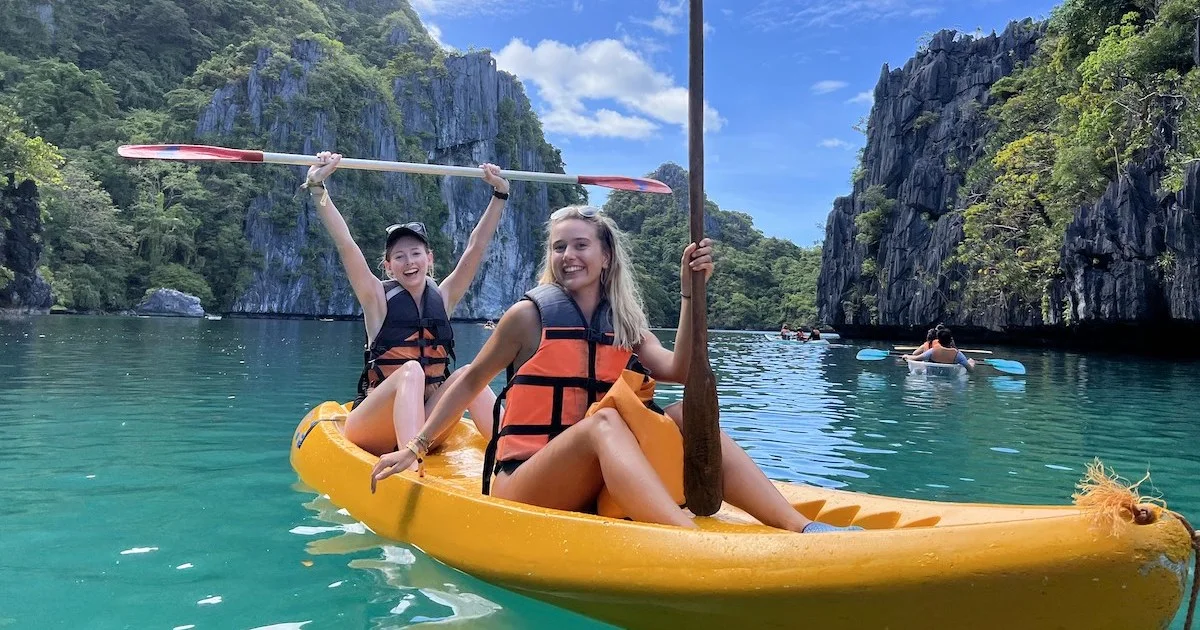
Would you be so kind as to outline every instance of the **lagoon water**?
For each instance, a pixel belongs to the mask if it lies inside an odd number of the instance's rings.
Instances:
[[[600,628],[604,625],[514,594],[447,568],[408,545],[380,539],[299,483],[287,460],[290,433],[306,410],[325,399],[350,399],[361,361],[362,323],[264,320],[204,320],[47,316],[0,321],[0,628],[392,628],[447,621],[474,628]],[[761,333],[713,333],[711,355],[718,379],[722,426],[776,479],[921,499],[1066,504],[1085,464],[1096,456],[1135,481],[1150,469],[1153,486],[1172,507],[1200,522],[1200,413],[1195,404],[1198,362],[1168,362],[1137,358],[995,348],[995,356],[1024,361],[1029,374],[1019,378],[983,368],[966,380],[914,375],[892,361],[856,362],[857,347],[769,341]],[[471,359],[490,332],[475,324],[455,324],[460,362]],[[678,399],[679,387],[665,387],[663,401]]]

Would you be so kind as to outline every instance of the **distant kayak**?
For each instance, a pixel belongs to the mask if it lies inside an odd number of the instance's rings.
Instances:
[[[829,340],[824,338],[815,340],[799,340],[792,337],[785,339],[776,334],[764,333],[764,337],[768,340],[773,341],[794,343],[807,344],[828,344]]]

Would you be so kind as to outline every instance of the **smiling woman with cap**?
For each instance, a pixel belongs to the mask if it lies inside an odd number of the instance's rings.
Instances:
[[[357,400],[345,423],[345,436],[366,451],[379,455],[411,443],[440,397],[444,386],[457,378],[458,372],[451,374],[449,365],[453,357],[453,332],[448,318],[471,284],[499,222],[508,195],[509,183],[499,176],[500,168],[490,164],[481,165],[484,180],[494,188],[490,203],[472,233],[458,264],[439,285],[430,276],[434,259],[425,225],[417,221],[388,226],[381,267],[388,278],[382,281],[375,275],[323,184],[341,160],[341,154],[323,152],[316,155],[322,164],[310,167],[304,186],[312,195],[322,221],[333,240],[363,312],[367,339],[364,369],[359,381]],[[473,420],[485,438],[490,436],[495,395],[486,387],[468,407]],[[409,447],[426,451],[439,440],[422,441]]]

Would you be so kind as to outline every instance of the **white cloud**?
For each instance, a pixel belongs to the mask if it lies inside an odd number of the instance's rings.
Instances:
[[[867,103],[865,104],[873,103],[873,91],[869,90],[860,92],[845,102],[854,104],[863,103]]]
[[[812,0],[801,2],[794,0],[759,0],[757,6],[747,13],[746,20],[763,31],[797,27],[828,26],[842,26],[850,23],[910,16],[931,15],[939,10],[938,3],[933,0]]]
[[[715,28],[709,22],[705,21],[703,24],[703,33],[706,38],[710,35],[715,32]]]
[[[443,41],[441,28],[430,22],[423,22],[427,32],[437,45],[444,49],[452,51],[456,49]]]
[[[675,1],[669,0],[658,0],[658,9],[660,13],[671,16],[682,16],[685,12],[686,0],[679,0]]]
[[[721,10],[724,15],[728,17],[733,15],[734,11],[731,9],[726,8],[722,8]]]
[[[600,109],[593,113],[561,109],[557,109],[541,115],[542,125],[547,131],[583,137],[613,137],[635,139],[644,139],[653,136],[659,125],[643,117],[626,115],[607,109]]]
[[[653,29],[666,35],[671,35],[676,34],[679,30],[674,21],[669,15],[659,15],[651,20],[645,20],[636,18],[632,18],[633,22],[651,27]]]
[[[941,12],[941,8],[932,6],[922,6],[912,9],[908,15],[917,18],[934,16]]]
[[[656,70],[643,58],[620,41],[609,39],[591,41],[576,47],[546,39],[533,48],[521,40],[514,39],[495,55],[499,67],[536,86],[540,97],[548,107],[541,117],[545,130],[566,135],[644,138],[652,136],[662,124],[687,126],[688,92],[686,87],[676,85],[673,78]],[[725,122],[716,110],[705,104],[705,127],[708,132],[718,131]],[[612,101],[626,109],[626,113],[615,111],[611,106],[589,111],[586,101]]]
[[[837,80],[822,80],[812,85],[811,88],[812,92],[819,95],[826,94],[842,89],[848,86],[848,82]]]
[[[626,47],[639,52],[646,56],[653,56],[668,49],[665,41],[656,37],[645,37],[631,34],[622,22],[617,22],[615,29],[621,36],[621,41]]]
[[[575,12],[580,12],[584,9],[581,0],[574,0],[572,7]]]
[[[850,143],[840,139],[834,138],[828,138],[820,141],[819,146],[823,148],[838,149],[848,149],[852,147]]]

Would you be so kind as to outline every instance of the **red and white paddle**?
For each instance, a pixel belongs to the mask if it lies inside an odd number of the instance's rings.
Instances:
[[[126,158],[190,161],[219,161],[311,166],[319,163],[316,156],[235,149],[203,145],[164,144],[160,145],[125,145],[118,148],[118,153]],[[502,170],[499,175],[507,179],[562,184],[578,184],[593,185],[620,190],[668,194],[672,192],[667,185],[654,179],[617,176],[591,176],[506,170]],[[482,178],[481,169],[472,167],[345,158],[339,163],[339,168],[433,175],[460,176]]]

